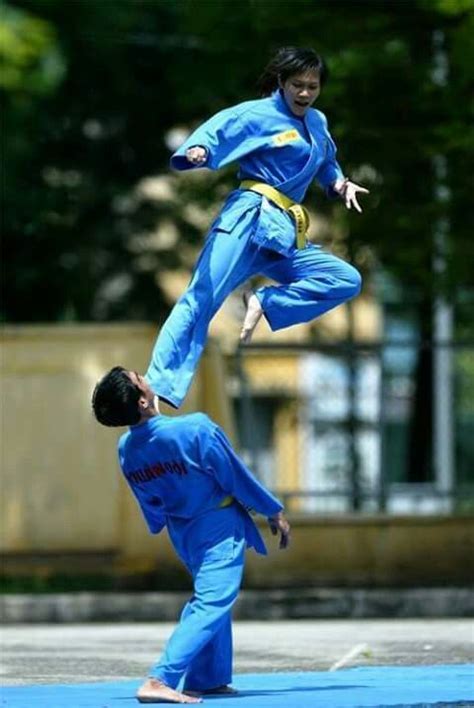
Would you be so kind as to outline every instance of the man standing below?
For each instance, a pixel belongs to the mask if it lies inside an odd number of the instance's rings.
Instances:
[[[266,554],[265,544],[247,509],[251,509],[267,517],[273,534],[280,534],[280,549],[288,547],[290,527],[282,512],[282,504],[258,482],[235,453],[223,431],[203,413],[172,417],[160,415],[158,399],[143,376],[115,366],[103,377],[94,390],[92,404],[96,419],[105,426],[132,426],[120,439],[118,448],[120,464],[125,477],[140,506],[151,533],[159,533],[165,525],[175,550],[193,577],[194,594],[183,610],[180,621],[168,641],[162,656],[138,691],[137,698],[140,703],[199,703],[201,694],[232,694],[232,651],[231,610],[237,598],[243,572],[245,547],[253,547],[258,553]],[[175,690],[184,676],[183,692]]]

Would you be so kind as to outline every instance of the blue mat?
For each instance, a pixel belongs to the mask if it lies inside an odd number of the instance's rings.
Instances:
[[[233,697],[208,697],[204,703],[216,708],[397,708],[407,707],[426,708],[446,706],[474,706],[474,665],[445,665],[439,666],[404,667],[366,667],[342,670],[335,672],[320,672],[257,674],[237,675],[233,685],[240,690],[240,695]],[[87,684],[27,686],[23,687],[4,687],[1,693],[0,706],[11,708],[126,708],[139,705],[134,696],[140,681],[122,681]]]

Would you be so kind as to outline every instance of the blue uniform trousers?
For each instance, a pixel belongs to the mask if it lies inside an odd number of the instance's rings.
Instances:
[[[176,688],[184,676],[184,688],[203,690],[229,684],[232,680],[232,645],[231,612],[239,591],[243,572],[246,541],[242,510],[235,504],[230,507],[213,511],[198,519],[181,523],[181,529],[170,530],[170,535],[177,551],[193,575],[194,595],[184,608],[179,623],[168,641],[160,661],[151,669],[150,676],[161,680],[171,687]]]
[[[150,365],[146,377],[155,392],[175,407],[179,407],[186,395],[205,345],[210,321],[230,293],[252,276],[262,274],[278,282],[279,286],[261,287],[256,293],[262,305],[265,316],[272,330],[310,321],[358,294],[361,286],[361,277],[355,268],[316,245],[310,244],[302,250],[294,250],[287,257],[272,250],[260,247],[252,242],[252,231],[259,214],[253,209],[243,215],[237,225],[230,230],[214,229],[209,235],[196,265],[188,288],[176,304],[162,328],[155,344]]]

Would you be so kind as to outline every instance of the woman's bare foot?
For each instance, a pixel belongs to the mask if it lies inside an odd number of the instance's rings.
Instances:
[[[247,309],[240,335],[240,341],[242,344],[246,344],[250,343],[255,328],[263,314],[263,310],[257,296],[252,292],[245,292],[243,298]]]
[[[194,704],[203,702],[200,698],[186,695],[171,688],[162,682],[156,679],[150,678],[145,681],[140,687],[136,695],[137,700],[141,703],[161,703],[184,704]]]

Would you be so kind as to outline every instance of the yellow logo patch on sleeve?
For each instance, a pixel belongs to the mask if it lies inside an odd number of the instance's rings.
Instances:
[[[273,137],[273,142],[275,146],[280,147],[297,140],[301,137],[299,133],[296,129],[291,129],[278,134]]]

